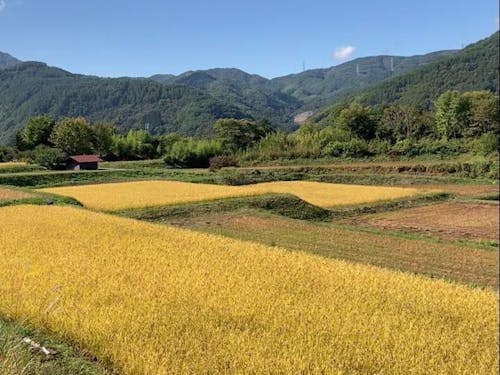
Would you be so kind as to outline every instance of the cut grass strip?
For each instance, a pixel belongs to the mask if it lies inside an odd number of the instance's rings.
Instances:
[[[83,350],[74,347],[53,336],[39,332],[38,330],[12,322],[4,320],[0,318],[0,374],[5,375],[110,375],[114,372],[105,368],[96,362],[93,356]],[[56,353],[48,357],[44,354],[37,351],[33,351],[29,345],[22,341],[27,337],[45,347],[55,351]]]

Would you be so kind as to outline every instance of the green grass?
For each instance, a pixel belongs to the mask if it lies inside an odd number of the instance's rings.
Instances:
[[[426,170],[432,167],[426,164],[411,164],[404,166],[398,164],[385,166],[370,163],[364,164],[333,166],[301,166],[254,168],[226,168],[212,173],[206,169],[168,169],[163,167],[160,161],[156,160],[146,161],[118,162],[103,163],[104,167],[111,168],[94,171],[38,171],[0,174],[0,185],[11,185],[37,188],[81,184],[89,184],[150,179],[164,179],[193,182],[234,185],[241,185],[262,182],[290,180],[307,180],[336,183],[375,185],[405,185],[438,184],[490,184],[498,181],[484,177],[473,178],[454,173],[423,173],[422,168]],[[435,164],[430,165],[437,169]]]
[[[70,345],[50,335],[20,324],[0,319],[0,374],[5,375],[95,375],[113,374],[112,370],[106,368],[97,362],[92,355],[79,348]],[[56,354],[48,357],[45,354],[32,350],[29,345],[22,341],[26,336],[45,347],[56,351]]]
[[[229,198],[207,201],[155,207],[129,209],[115,212],[116,214],[141,220],[156,221],[167,221],[173,218],[194,217],[205,214],[229,212],[244,209],[258,209],[289,218],[316,221],[327,221],[337,218],[341,218],[363,214],[389,211],[431,204],[444,201],[452,198],[452,194],[437,192],[423,194],[413,197],[377,202],[369,204],[360,204],[327,209],[313,205],[293,195],[287,194],[267,194],[256,196]]]
[[[31,197],[7,200],[0,200],[0,207],[8,206],[25,204],[42,205],[52,204],[59,205],[71,205],[82,206],[80,202],[79,202],[73,198],[52,194],[41,192],[35,192],[32,190],[26,188],[22,188],[14,186],[4,186],[0,185],[1,188],[5,188],[11,190],[24,192],[28,193],[32,195]]]
[[[121,161],[103,162],[99,164],[99,168],[112,169],[133,169],[152,168],[165,169],[167,164],[161,159],[153,159],[151,160],[147,160],[125,161]]]
[[[20,165],[8,167],[1,167],[0,170],[0,174],[22,173],[38,171],[44,171],[45,169],[37,165],[33,164],[28,164],[24,165]]]
[[[244,197],[228,198],[208,201],[158,207],[122,210],[114,213],[116,214],[141,220],[154,221],[164,221],[172,218],[193,217],[206,214],[229,212],[244,209],[259,209],[264,210],[287,217],[305,220],[327,220],[331,218],[331,212],[327,209],[321,208],[308,203],[293,195],[283,194],[264,194],[264,195]]]

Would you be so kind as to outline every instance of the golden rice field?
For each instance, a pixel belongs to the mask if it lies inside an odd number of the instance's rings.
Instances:
[[[202,184],[172,181],[141,181],[137,182],[114,183],[50,188],[41,189],[41,191],[68,196],[76,199],[89,208],[108,211],[166,205],[211,200],[224,198],[257,195],[269,193],[278,193],[293,194],[306,201],[317,206],[328,207],[342,205],[366,203],[384,200],[400,198],[417,194],[419,190],[410,188],[369,186],[337,184],[303,181],[282,181],[240,186],[233,186]]]
[[[124,374],[221,373],[415,374],[498,374],[498,300],[496,293],[373,267],[328,259],[282,249],[92,212],[76,208],[53,206],[13,206],[0,208],[0,314],[8,318],[25,319],[36,326],[47,329],[88,349],[102,361],[109,361]]]
[[[9,189],[0,187],[0,202],[20,199],[32,197],[34,195],[25,192],[14,190]]]
[[[27,165],[27,163],[25,162],[1,162],[0,165],[0,169],[3,168],[7,168],[18,167]]]

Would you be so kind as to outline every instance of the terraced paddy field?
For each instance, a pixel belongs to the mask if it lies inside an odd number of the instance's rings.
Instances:
[[[426,234],[445,239],[458,240],[482,240],[499,242],[499,206],[497,202],[487,203],[448,202],[442,204],[406,209],[393,212],[369,215],[353,219],[352,221],[358,224],[375,227],[384,230],[394,230]]]
[[[460,245],[450,242],[441,242],[395,235],[384,232],[370,232],[357,227],[349,227],[327,223],[318,223],[285,218],[256,211],[247,210],[224,213],[211,213],[181,218],[175,217],[165,218],[163,222],[180,227],[284,248],[291,250],[306,252],[326,257],[379,266],[392,269],[484,287],[498,288],[498,271],[499,263],[496,249],[487,249]]]
[[[411,188],[334,184],[305,181],[282,181],[240,186],[213,185],[171,181],[138,181],[134,182],[49,188],[41,189],[40,191],[72,197],[80,202],[86,207],[98,210],[111,211],[195,202],[234,197],[250,196],[275,193],[293,194],[307,202],[322,207],[329,207],[374,202],[413,196],[418,194],[419,190]]]
[[[7,318],[27,321],[92,351],[102,363],[109,363],[125,374],[208,373],[381,373],[392,374],[411,373],[496,374],[498,370],[498,298],[496,292],[488,289],[483,290],[364,265],[345,262],[248,242],[132,220],[70,207],[14,206],[0,208],[0,313]]]

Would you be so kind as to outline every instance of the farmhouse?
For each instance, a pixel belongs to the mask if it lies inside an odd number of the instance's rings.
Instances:
[[[98,163],[104,161],[95,155],[76,155],[74,156],[70,156],[67,162],[66,168],[69,170],[98,170]]]

